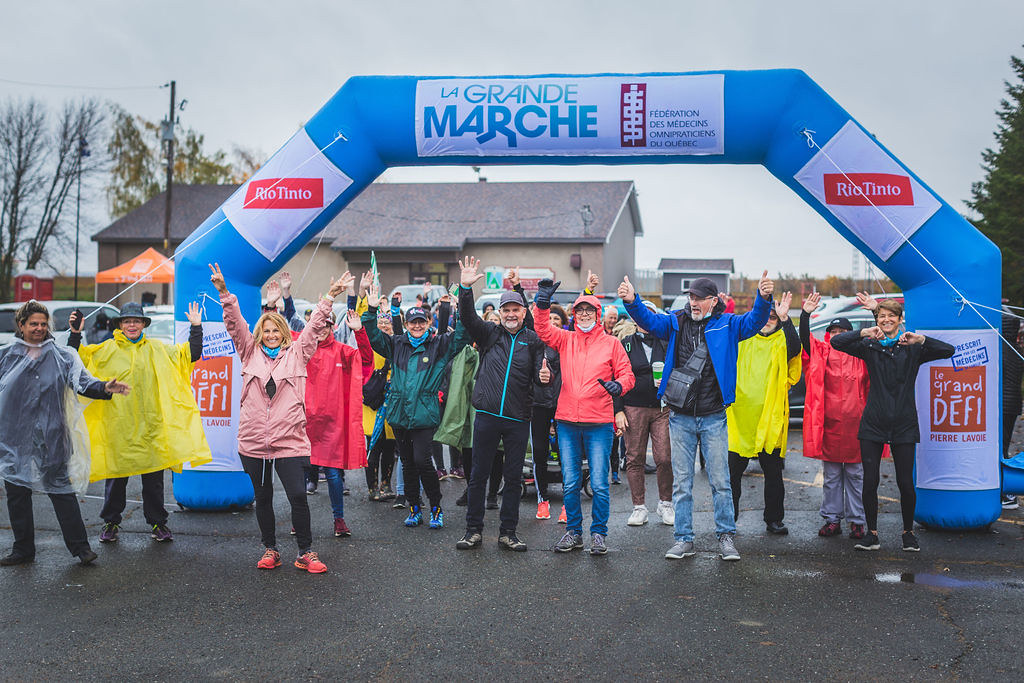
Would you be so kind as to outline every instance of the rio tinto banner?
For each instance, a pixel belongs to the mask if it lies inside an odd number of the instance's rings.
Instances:
[[[999,400],[999,338],[993,330],[918,331],[945,341],[957,348],[953,357],[922,365],[917,376],[916,393],[921,438],[916,457],[916,481],[919,488],[954,490],[977,490],[999,488],[999,455],[1001,447]]]
[[[724,74],[680,76],[607,76],[581,77],[465,78],[418,80],[416,91],[416,129],[417,153],[421,157],[482,155],[534,156],[678,155],[711,155],[724,153]]]

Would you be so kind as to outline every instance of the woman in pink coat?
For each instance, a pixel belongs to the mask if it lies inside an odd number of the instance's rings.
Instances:
[[[329,293],[321,299],[301,335],[293,343],[288,324],[277,312],[263,313],[251,333],[238,307],[237,297],[229,293],[219,265],[211,264],[211,281],[220,294],[225,327],[233,341],[242,364],[242,387],[238,434],[238,445],[242,466],[251,478],[255,493],[255,509],[265,551],[257,566],[261,569],[273,569],[282,563],[276,546],[273,504],[273,473],[275,469],[291,505],[292,520],[299,551],[293,566],[311,573],[324,573],[328,569],[312,549],[310,514],[306,498],[303,465],[308,463],[311,447],[306,431],[305,397],[307,365],[317,349],[319,335],[327,325],[335,296],[343,291],[354,278],[347,272],[336,282],[332,282]]]

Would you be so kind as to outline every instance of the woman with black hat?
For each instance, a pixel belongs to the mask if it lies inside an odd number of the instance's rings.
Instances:
[[[889,443],[897,478],[903,521],[902,545],[904,551],[916,552],[921,549],[912,528],[917,495],[914,486],[914,468],[916,444],[920,439],[915,393],[916,378],[921,364],[950,357],[956,352],[952,345],[934,338],[901,330],[904,321],[902,304],[894,299],[883,299],[875,305],[876,326],[833,336],[830,340],[832,348],[864,360],[869,374],[870,386],[858,432],[864,473],[863,498],[868,533],[853,546],[859,550],[878,550],[880,546],[877,528],[879,469],[884,444]]]

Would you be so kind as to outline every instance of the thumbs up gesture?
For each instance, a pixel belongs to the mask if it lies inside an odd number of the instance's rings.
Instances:
[[[626,275],[617,290],[617,295],[626,303],[631,303],[634,301],[636,294],[634,286],[629,281]]]
[[[764,270],[758,284],[758,288],[759,292],[764,299],[770,301],[774,291],[774,282],[769,278],[767,270]]]
[[[546,356],[542,361],[541,367],[538,374],[538,379],[542,384],[546,384],[550,383],[551,379],[551,372],[548,366]]]

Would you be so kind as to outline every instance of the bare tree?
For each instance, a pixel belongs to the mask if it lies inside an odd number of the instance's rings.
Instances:
[[[10,299],[11,280],[17,261],[23,259],[27,268],[34,268],[49,255],[52,250],[69,242],[70,222],[67,217],[67,200],[77,182],[100,170],[102,162],[89,160],[83,153],[87,140],[99,141],[104,124],[103,110],[97,100],[87,100],[66,104],[53,123],[44,106],[37,100],[6,102],[0,110],[0,300]]]

